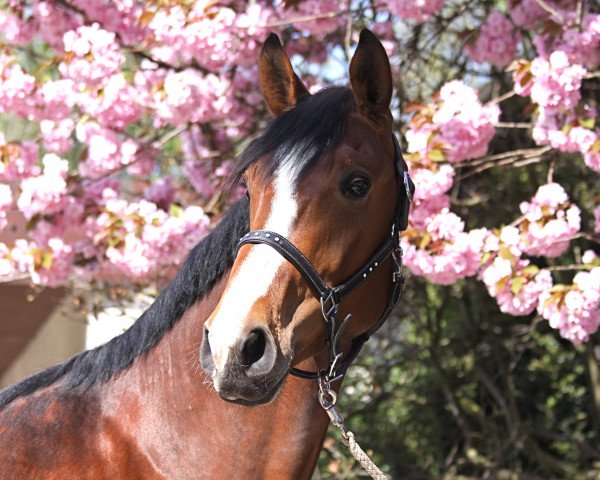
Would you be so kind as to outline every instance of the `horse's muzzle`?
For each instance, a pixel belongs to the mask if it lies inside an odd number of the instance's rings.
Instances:
[[[224,400],[244,405],[256,405],[268,403],[274,399],[281,389],[289,370],[290,362],[282,353],[269,331],[258,328],[250,331],[246,338],[238,342],[235,346],[231,348],[226,362],[221,369],[216,369],[207,329],[205,330],[200,351],[200,361],[205,373],[211,377],[216,391]]]

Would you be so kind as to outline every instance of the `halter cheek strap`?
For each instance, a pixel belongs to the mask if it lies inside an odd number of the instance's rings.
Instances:
[[[396,137],[392,135],[394,145],[396,172],[402,178],[404,186],[399,195],[389,236],[365,264],[354,274],[338,286],[329,286],[304,254],[288,240],[275,232],[264,230],[250,231],[239,240],[238,249],[244,244],[266,244],[273,248],[296,268],[304,278],[314,295],[320,300],[322,313],[325,321],[325,342],[328,350],[329,362],[328,368],[317,372],[310,372],[292,367],[290,373],[299,377],[313,379],[324,377],[330,382],[340,379],[371,335],[379,329],[390,315],[400,299],[404,281],[402,273],[402,250],[399,244],[399,232],[407,229],[409,209],[414,193],[414,185],[409,175],[407,166],[402,156]],[[338,323],[338,312],[341,301],[352,293],[384,263],[390,256],[394,265],[387,305],[378,322],[370,329],[352,340],[349,351],[345,354],[339,350],[342,335],[352,316],[348,315]]]

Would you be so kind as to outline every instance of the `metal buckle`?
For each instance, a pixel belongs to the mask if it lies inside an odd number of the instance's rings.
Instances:
[[[402,247],[398,245],[393,251],[391,256],[393,260],[394,264],[394,269],[392,277],[394,283],[398,283],[402,279],[403,271],[403,266],[402,261],[403,251]]]
[[[325,320],[328,322],[330,321],[331,317],[336,316],[339,306],[335,299],[333,290],[329,290],[329,292],[326,298],[320,297],[320,301],[322,314]],[[328,306],[328,301],[330,303]]]

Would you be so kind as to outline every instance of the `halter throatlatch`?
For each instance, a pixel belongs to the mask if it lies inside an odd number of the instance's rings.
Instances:
[[[312,292],[320,301],[322,314],[325,321],[325,340],[328,351],[328,368],[312,373],[291,366],[290,373],[303,378],[320,379],[321,391],[328,391],[327,395],[331,395],[330,383],[342,378],[350,365],[360,351],[365,342],[380,328],[390,315],[400,299],[404,280],[402,272],[402,249],[400,245],[399,232],[407,229],[410,204],[413,200],[414,186],[409,174],[407,165],[402,156],[396,137],[392,135],[394,145],[396,173],[402,179],[404,188],[400,192],[390,230],[390,235],[366,263],[354,274],[344,282],[337,286],[329,286],[302,252],[283,236],[271,231],[259,230],[249,232],[240,239],[237,249],[246,244],[265,244],[272,247],[298,270],[308,284]],[[342,300],[348,296],[373,274],[389,257],[393,260],[393,270],[388,303],[380,319],[372,328],[352,340],[350,350],[344,354],[340,349],[340,344],[343,333],[352,316],[348,315],[340,322],[338,318],[339,307]]]

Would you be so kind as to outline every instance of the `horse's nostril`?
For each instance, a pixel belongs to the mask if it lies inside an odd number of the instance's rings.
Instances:
[[[266,336],[263,330],[259,329],[254,329],[249,334],[242,347],[241,354],[241,365],[247,368],[251,366],[264,356],[266,345]]]

